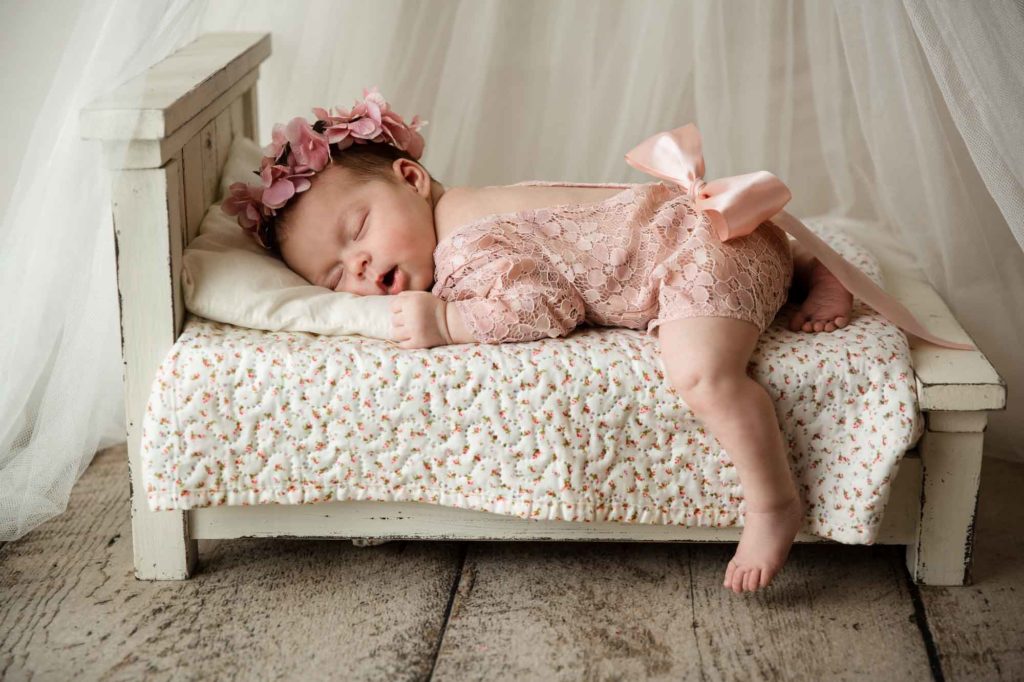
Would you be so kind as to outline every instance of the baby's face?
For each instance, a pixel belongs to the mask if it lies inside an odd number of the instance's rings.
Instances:
[[[280,243],[282,256],[288,266],[312,284],[359,295],[388,295],[411,290],[428,291],[434,283],[433,251],[437,243],[431,195],[430,177],[422,167],[405,159],[398,159],[392,166],[397,183],[380,180],[356,180],[347,169],[333,164],[317,175],[308,190],[293,200],[297,202],[287,219],[287,227]]]

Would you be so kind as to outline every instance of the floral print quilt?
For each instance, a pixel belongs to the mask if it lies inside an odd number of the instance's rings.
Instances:
[[[151,510],[181,510],[215,505],[312,504],[344,499],[415,502],[539,519],[725,527],[742,525],[745,498],[729,456],[666,382],[657,341],[633,329],[581,326],[564,338],[505,344],[464,344],[406,351],[387,341],[358,336],[331,336],[241,328],[189,315],[183,332],[157,370],[144,416],[141,449],[145,493]],[[874,543],[897,466],[923,433],[907,339],[899,329],[857,300],[850,325],[830,333],[790,332],[784,324],[795,304],[787,303],[760,340],[748,368],[772,398],[806,510],[804,531],[845,543]],[[878,263],[870,253],[840,232],[820,231],[827,242],[881,285]]]

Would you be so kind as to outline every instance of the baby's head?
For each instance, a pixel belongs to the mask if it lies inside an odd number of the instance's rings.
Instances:
[[[274,227],[276,251],[288,267],[314,285],[360,295],[387,295],[410,290],[429,291],[434,281],[433,253],[437,242],[434,219],[434,204],[440,186],[421,165],[399,150],[384,144],[353,145],[333,155],[331,163],[311,179],[311,187],[291,200],[277,215]]]
[[[424,122],[417,117],[407,126],[373,87],[350,112],[338,108],[338,116],[319,108],[313,109],[319,118],[312,124],[297,116],[286,126],[274,125],[273,142],[265,148],[260,171],[261,185],[234,183],[222,206],[271,253],[312,284],[359,295],[386,295],[411,290],[430,290],[434,280],[433,252],[437,242],[433,206],[444,189],[418,162],[423,150],[423,139],[416,131]]]

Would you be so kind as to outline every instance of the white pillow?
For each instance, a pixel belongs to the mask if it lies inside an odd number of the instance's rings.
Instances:
[[[311,284],[261,248],[254,239],[240,228],[235,218],[223,213],[219,205],[233,182],[256,183],[259,178],[251,172],[259,167],[262,151],[256,142],[237,135],[231,145],[220,183],[220,196],[215,204],[209,207],[200,225],[199,235],[184,250],[182,280],[186,308],[194,314],[215,321],[243,327],[271,331],[292,331],[331,335],[355,334],[392,341],[389,304],[392,296],[360,296],[345,292],[335,292]]]

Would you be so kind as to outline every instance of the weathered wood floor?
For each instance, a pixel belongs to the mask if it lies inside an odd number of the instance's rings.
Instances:
[[[883,547],[797,546],[773,588],[763,594],[736,596],[719,585],[733,547],[725,545],[395,542],[361,549],[346,541],[245,540],[200,542],[200,569],[189,582],[136,582],[132,568],[126,456],[123,445],[100,453],[75,487],[68,511],[18,541],[0,547],[0,680],[725,680],[772,679],[973,680],[1024,679],[1024,510],[1018,499],[1024,484],[1024,466],[990,459],[984,463],[973,587],[917,589],[909,583],[899,549]]]

